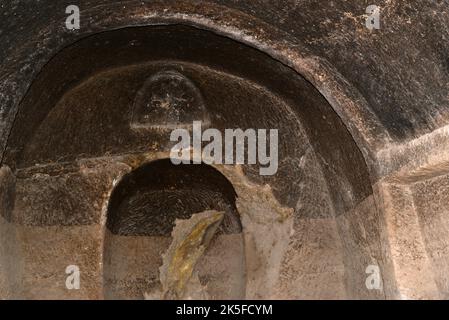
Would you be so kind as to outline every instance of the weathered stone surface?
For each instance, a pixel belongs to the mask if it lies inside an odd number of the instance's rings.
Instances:
[[[15,190],[15,177],[9,167],[1,167],[0,170],[0,299],[9,299],[17,297],[16,292],[19,288],[20,284],[20,274],[17,272],[21,263],[21,256],[18,250],[18,245],[19,245],[16,231],[11,221],[12,212],[14,208]]]
[[[449,280],[448,276],[449,254],[449,228],[447,216],[449,212],[449,177],[447,173],[430,179],[423,180],[411,186],[412,191],[417,214],[419,221],[426,251],[429,258],[437,287],[442,299],[449,299]]]
[[[447,0],[379,0],[381,29],[369,30],[365,25],[367,1],[336,1],[328,2],[279,0],[137,1],[108,0],[38,1],[10,0],[0,5],[0,150],[0,298],[69,298],[92,299],[113,298],[142,299],[145,292],[157,292],[160,288],[159,269],[176,218],[188,219],[193,213],[211,209],[226,212],[223,224],[206,253],[192,286],[202,298],[357,299],[432,299],[449,297],[448,267],[449,226],[447,222],[449,155],[449,4]],[[159,160],[168,158],[170,128],[189,127],[192,120],[203,120],[206,125],[222,131],[227,128],[279,128],[279,170],[274,176],[260,177],[257,165],[223,166],[168,171],[156,168],[163,175],[141,174]],[[69,31],[65,27],[66,5],[77,4],[81,11],[81,29]],[[65,268],[74,264],[81,268],[81,290],[67,290]],[[382,286],[370,290],[366,284],[368,266],[379,266]],[[235,276],[244,268],[245,276]]]

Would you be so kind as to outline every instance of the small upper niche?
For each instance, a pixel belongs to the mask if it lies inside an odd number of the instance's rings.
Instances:
[[[136,95],[133,107],[131,123],[131,128],[136,129],[163,129],[186,128],[191,127],[193,121],[200,120],[204,122],[208,122],[208,118],[202,96],[199,89],[192,81],[182,74],[175,70],[159,71],[147,79]]]

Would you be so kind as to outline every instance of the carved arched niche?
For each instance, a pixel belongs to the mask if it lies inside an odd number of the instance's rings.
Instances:
[[[194,214],[209,210],[224,212],[224,218],[206,251],[199,261],[197,267],[199,281],[205,288],[207,296],[214,299],[236,299],[245,297],[245,257],[241,223],[235,202],[236,195],[232,185],[219,171],[207,165],[173,165],[168,158],[148,163],[125,175],[115,188],[111,196],[107,213],[106,234],[104,252],[104,272],[105,298],[142,298],[145,293],[157,299],[160,288],[160,268],[163,262],[162,258],[173,240],[172,233],[176,219],[188,220]]]

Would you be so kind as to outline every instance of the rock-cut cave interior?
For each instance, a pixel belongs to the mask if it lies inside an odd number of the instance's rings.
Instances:
[[[344,73],[337,57],[309,58],[318,42],[326,33],[299,36],[305,27],[290,31],[298,35],[298,43],[283,32],[291,32],[280,22],[241,23],[241,14],[252,14],[248,7],[221,13],[229,24],[219,32],[199,18],[192,23],[176,21],[176,10],[190,11],[191,6],[169,8],[172,21],[162,21],[163,10],[149,17],[160,18],[160,23],[131,22],[118,27],[104,17],[92,8],[104,25],[63,42],[60,37],[42,46],[58,48],[32,57],[36,63],[26,85],[10,99],[13,116],[0,118],[3,151],[0,172],[0,299],[236,299],[430,299],[449,298],[449,234],[448,131],[443,119],[448,119],[449,104],[435,87],[448,88],[449,68],[434,82],[412,71],[408,75],[398,52],[392,68],[382,70],[386,79],[396,84],[390,96],[381,90],[375,79],[368,83],[364,77],[373,67],[357,70],[363,55],[352,54],[353,70]],[[260,175],[260,163],[173,163],[171,133],[178,128],[191,133],[195,121],[224,134],[226,129],[277,129],[277,171],[271,175]],[[420,80],[433,88],[422,95],[433,101],[432,121],[420,122],[413,110],[390,112],[378,107],[387,96],[397,104],[405,104],[408,97],[421,95]],[[20,49],[4,62],[5,74],[27,72],[12,62],[20,60]],[[82,276],[75,291],[68,288],[69,270],[76,270]],[[376,50],[387,50],[378,60],[385,60],[393,41],[366,52],[376,59]],[[360,41],[381,30],[370,31],[360,24]],[[251,154],[249,138],[244,146],[245,156]],[[340,51],[357,49],[346,42]],[[439,19],[449,21],[447,8]],[[129,16],[145,15],[137,9]],[[440,34],[448,40],[448,28]],[[238,29],[251,29],[256,35]]]

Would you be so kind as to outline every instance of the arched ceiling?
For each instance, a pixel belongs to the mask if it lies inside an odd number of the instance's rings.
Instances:
[[[449,7],[447,1],[417,1],[383,0],[376,3],[381,9],[381,30],[370,31],[365,26],[365,8],[371,3],[355,1],[334,1],[324,4],[318,1],[265,1],[215,0],[198,2],[194,1],[137,1],[83,0],[76,2],[82,12],[83,26],[78,32],[64,29],[65,7],[72,3],[48,1],[31,3],[15,0],[2,5],[2,13],[9,18],[0,22],[1,37],[0,116],[1,143],[4,147],[19,104],[34,77],[57,51],[78,39],[94,33],[126,26],[181,22],[206,28],[256,46],[298,71],[325,96],[348,127],[368,161],[380,150],[412,140],[446,125],[449,119],[449,58]]]

